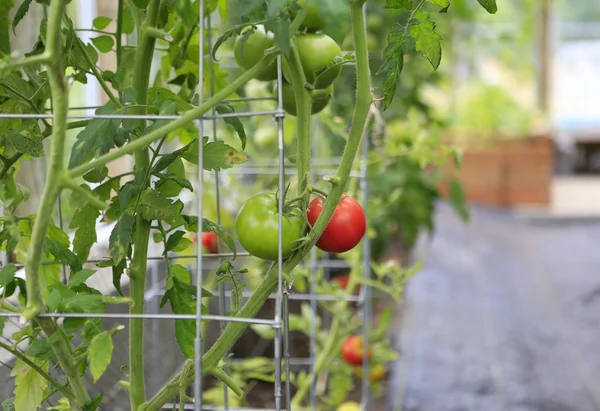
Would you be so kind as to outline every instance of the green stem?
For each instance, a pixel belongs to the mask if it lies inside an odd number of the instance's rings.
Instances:
[[[74,178],[84,174],[91,170],[106,164],[109,162],[147,146],[151,143],[175,130],[188,124],[192,121],[199,118],[250,80],[263,69],[273,62],[276,57],[276,53],[271,53],[263,58],[258,64],[247,71],[226,87],[212,97],[196,108],[190,110],[180,118],[169,123],[127,144],[116,150],[111,151],[90,162],[72,169],[68,173],[69,177]]]
[[[354,161],[359,149],[370,105],[372,101],[370,73],[363,12],[361,5],[352,5],[352,20],[354,36],[356,45],[357,73],[357,98],[351,130],[348,139],[336,177],[336,181],[326,201],[320,216],[310,233],[306,245],[283,264],[283,273],[288,273],[304,259],[324,230],[339,202],[353,166]],[[214,368],[247,327],[245,323],[230,322],[213,346],[202,356],[202,364],[204,371]],[[278,274],[277,265],[273,264],[264,277],[260,285],[239,312],[237,317],[252,318],[264,304],[269,295],[276,289],[278,281]],[[178,374],[170,381],[149,401],[140,407],[137,411],[158,411],[167,402],[177,394],[182,375]],[[184,381],[188,385],[193,382],[193,376]]]
[[[77,193],[95,207],[101,210],[108,208],[107,204],[96,197],[94,195],[92,192],[85,189],[74,181],[70,179],[63,176],[61,180],[64,187],[68,188]]]
[[[121,108],[123,106],[118,99],[114,95],[103,78],[101,73],[96,65],[92,60],[87,51],[83,42],[76,36],[76,44],[93,73],[100,85],[107,95],[111,101],[117,108]]]
[[[0,72],[5,71],[12,71],[21,68],[38,65],[47,64],[51,62],[50,54],[46,49],[45,53],[29,57],[14,63],[8,64],[0,61]]]
[[[0,300],[0,309],[14,313],[21,313],[22,311],[19,307],[13,306],[13,305],[2,300]]]
[[[220,368],[217,368],[208,373],[218,379],[222,382],[233,391],[237,395],[242,398],[243,394],[243,391],[235,381],[226,373]]]
[[[7,344],[0,342],[0,348],[1,348],[11,353],[11,354],[25,363],[39,375],[47,381],[50,385],[54,387],[67,398],[67,399],[72,402],[76,404],[77,400],[71,391],[61,384],[55,379],[40,367],[29,359],[28,357],[16,349],[11,347]]]
[[[123,34],[122,30],[123,26],[124,6],[124,0],[118,0],[117,10],[116,33],[115,32],[116,40],[116,58],[117,68],[119,68],[121,64],[122,52],[122,38]]]
[[[156,38],[150,35],[151,30],[155,30],[158,22],[161,0],[151,0],[148,6],[147,17],[140,27],[138,46],[136,52],[134,70],[134,88],[137,93],[139,107],[135,107],[134,114],[145,115],[148,95],[148,88]],[[145,284],[147,270],[148,248],[150,237],[151,221],[145,220],[139,212],[136,216],[136,227],[134,241],[134,251],[130,267],[130,297],[133,303],[130,309],[130,314],[144,314]],[[131,389],[130,394],[131,409],[136,410],[146,399],[144,372],[144,321],[140,318],[131,318],[129,329],[129,360]],[[134,152],[136,170],[144,170],[150,167],[148,144],[139,147]],[[141,131],[146,127],[146,120],[137,120],[136,125]],[[133,142],[142,140],[138,138]]]
[[[42,195],[39,208],[40,212],[36,215],[25,262],[25,268],[27,279],[27,305],[22,315],[22,320],[29,321],[44,309],[39,268],[41,263],[44,242],[51,219],[53,209],[61,190],[61,177],[64,171],[64,150],[67,130],[68,100],[68,94],[62,61],[59,57],[62,53],[61,46],[61,22],[66,6],[66,0],[55,0],[50,4],[47,33],[46,52],[50,57],[47,66],[49,83],[51,88],[54,118],[52,136],[50,162],[48,167],[47,182]],[[51,318],[40,317],[37,320],[44,333],[49,337],[58,332],[61,336],[53,342],[52,346],[59,363],[65,374],[76,399],[76,404],[80,408],[90,400],[78,369],[73,362],[73,354],[69,341],[62,331]]]

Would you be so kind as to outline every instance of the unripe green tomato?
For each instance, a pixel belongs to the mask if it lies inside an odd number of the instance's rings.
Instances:
[[[309,6],[307,15],[303,22],[301,27],[306,27],[309,31],[314,32],[322,30],[325,26],[325,23],[319,14],[319,10],[315,1]],[[297,0],[298,5],[304,8],[307,0]],[[298,14],[294,11],[290,11],[290,14],[293,20],[296,16]]]
[[[253,140],[256,147],[260,149],[264,149],[270,147],[277,147],[277,143],[278,133],[277,128],[271,125],[272,126],[263,126],[257,129],[253,136]]]
[[[333,92],[333,85],[326,89],[314,89],[312,92],[312,106],[311,113],[316,114],[322,111],[331,101]],[[283,81],[282,94],[283,100],[282,102],[284,111],[293,116],[297,116],[297,108],[293,86],[289,83]],[[274,90],[274,96],[278,98],[278,89],[276,84]]]
[[[330,37],[324,34],[318,33],[300,33],[296,35],[296,43],[301,63],[307,82],[311,84],[318,89],[326,89],[337,79],[341,72],[342,66],[336,65],[319,74],[317,79],[314,73],[319,72],[334,63],[336,57],[342,57],[342,52],[340,46]],[[285,58],[282,62],[283,73],[286,80],[291,83],[291,73],[289,68],[289,64]]]
[[[261,60],[264,55],[266,50],[274,46],[274,37],[272,33],[266,32],[264,26],[258,24],[253,33],[248,36],[244,42],[244,32],[235,39],[234,46],[234,56],[237,63],[243,69],[248,70],[257,64]],[[277,65],[275,61],[270,65],[254,77],[262,81],[271,81],[277,79]]]

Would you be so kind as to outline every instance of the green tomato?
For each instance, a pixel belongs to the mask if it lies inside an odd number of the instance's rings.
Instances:
[[[236,218],[235,227],[239,242],[250,254],[265,260],[276,261],[278,257],[278,248],[279,222],[278,201],[276,195],[271,193],[259,193],[249,198],[241,207]],[[283,229],[282,238],[282,255],[284,259],[290,256],[299,244],[296,240],[301,239],[304,220],[301,214],[295,215],[285,215],[281,216]]]
[[[305,19],[303,20],[302,27],[306,27],[309,31],[314,32],[324,29],[325,23],[319,14],[319,10],[315,2],[308,7],[308,13]],[[297,0],[297,4],[303,8],[304,8],[307,0]],[[290,11],[290,14],[293,20],[296,17],[297,13]]]
[[[322,111],[331,101],[333,93],[333,85],[326,89],[314,89],[312,92],[312,108],[311,113],[316,114]],[[289,83],[283,81],[282,94],[283,100],[282,102],[284,111],[293,116],[297,116],[297,109],[294,91],[293,90],[293,86]],[[278,98],[277,85],[275,85],[274,92],[274,96]]]
[[[334,63],[336,57],[342,57],[342,52],[340,46],[330,37],[324,34],[308,33],[300,33],[296,35],[296,43],[301,63],[307,82],[311,84],[318,89],[326,89],[337,79],[341,72],[342,66],[338,64],[327,69],[327,67]],[[291,73],[289,68],[289,64],[285,58],[282,62],[283,73],[286,80],[291,83]],[[315,72],[319,72],[319,75],[315,78]]]
[[[257,64],[261,60],[264,55],[266,50],[274,46],[274,37],[272,33],[266,32],[264,26],[258,24],[253,33],[249,35],[244,42],[244,32],[249,29],[244,30],[236,39],[234,43],[234,56],[237,63],[243,69],[248,70]],[[271,81],[277,79],[277,64],[274,62],[254,77],[262,81]]]

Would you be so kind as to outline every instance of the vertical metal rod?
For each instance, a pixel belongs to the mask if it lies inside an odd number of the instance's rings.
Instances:
[[[203,260],[202,243],[201,238],[203,214],[203,146],[204,124],[202,119],[197,121],[199,134],[198,172],[197,179],[198,188],[196,192],[196,210],[198,218],[198,233],[200,237],[197,242],[196,275],[196,288],[197,296],[196,319],[195,356],[194,367],[195,378],[194,383],[194,411],[201,411],[203,402],[202,397],[202,338],[201,330],[202,318],[202,302]],[[204,7],[204,0],[199,0],[199,81],[198,85],[199,103],[200,105],[204,99]]]
[[[290,411],[291,405],[291,397],[290,374],[290,355],[289,332],[289,316],[288,293],[286,292],[283,296],[283,324],[284,342],[283,340],[284,347],[285,367],[286,383],[285,381],[286,404],[286,410]]]
[[[316,385],[317,379],[315,375],[315,371],[317,351],[317,299],[315,297],[317,293],[316,287],[317,279],[316,272],[317,274],[317,264],[318,264],[316,247],[313,247],[310,254],[310,277],[309,284],[310,304],[311,310],[313,314],[310,321],[310,339],[309,343],[310,359],[310,372],[312,377],[310,393],[310,409],[315,410],[317,402],[316,389]]]
[[[279,113],[276,116],[278,131],[279,169],[279,188],[278,221],[278,262],[277,266],[278,272],[278,283],[275,307],[276,334],[274,344],[275,363],[276,367],[275,384],[274,390],[276,411],[281,411],[281,395],[282,356],[281,349],[282,331],[281,327],[282,323],[283,270],[283,211],[285,187],[285,161],[283,120],[285,115],[282,107],[283,103],[282,86],[282,60],[280,54],[277,58],[278,74],[277,82],[278,86],[278,109]],[[285,384],[289,384],[288,380]]]
[[[215,195],[217,220],[216,223],[220,225],[221,221],[220,181],[219,172],[215,170]],[[225,289],[225,283],[218,283],[219,299],[219,314],[224,316],[227,312]],[[212,52],[209,52],[209,65],[210,87],[210,96],[212,97],[215,92],[215,84],[214,61]],[[212,47],[212,30],[211,15],[210,13],[206,16],[207,22],[207,30],[206,34],[207,38],[208,48],[210,51]],[[215,116],[217,115],[216,109],[214,106],[211,110],[213,118],[211,121],[212,125],[211,132],[213,141],[217,141],[217,120]],[[224,410],[229,410],[229,390],[227,386],[223,384],[223,390]],[[220,327],[222,333],[227,325],[225,321],[220,321]],[[220,254],[220,242],[218,242],[218,251]],[[222,262],[222,257],[218,257],[218,261]],[[198,80],[203,82],[203,79]]]

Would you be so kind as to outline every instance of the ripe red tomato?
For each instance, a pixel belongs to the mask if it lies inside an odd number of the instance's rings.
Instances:
[[[352,249],[360,242],[366,231],[366,218],[363,210],[360,204],[352,197],[344,195],[336,208],[330,221],[316,244],[318,248],[324,251],[334,253],[342,253]],[[315,224],[323,208],[323,202],[319,196],[311,201],[307,210],[307,215],[311,228]]]
[[[364,349],[363,344],[363,340],[362,336],[349,336],[344,342],[341,348],[341,356],[348,364],[353,365],[362,365],[363,361]],[[372,355],[370,348],[367,353],[367,360],[371,360]]]
[[[202,242],[203,248],[206,253],[214,254],[218,252],[218,246],[219,236],[213,231],[208,232],[202,232]]]

